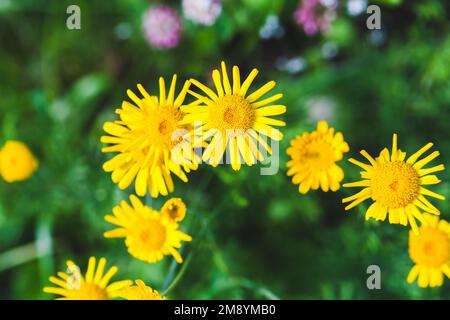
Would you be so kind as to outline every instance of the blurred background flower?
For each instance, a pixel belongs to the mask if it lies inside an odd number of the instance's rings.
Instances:
[[[32,174],[38,169],[38,161],[26,145],[19,141],[10,141],[12,140],[6,142],[4,146],[0,150],[0,175],[5,181],[10,183],[24,180],[32,176]]]
[[[193,21],[195,23],[206,26],[210,26],[214,24],[216,20],[219,16],[222,10],[222,0],[182,0],[183,13],[186,19]]]
[[[347,11],[350,15],[355,16],[359,15],[365,12],[367,8],[368,4],[367,0],[348,0],[347,3]]]
[[[324,96],[319,96],[315,97],[308,99],[305,105],[306,111],[309,119],[311,123],[315,123],[321,120],[330,121],[334,120],[335,116],[336,109],[335,102],[331,98]]]
[[[267,16],[263,26],[261,28],[259,32],[261,38],[267,40],[273,38],[278,38],[276,39],[282,38],[285,32],[284,29],[281,25],[279,19],[279,17],[275,15],[270,15],[268,16]]]
[[[310,36],[314,35],[319,32],[322,33],[326,33],[330,27],[331,23],[336,17],[337,0],[301,0],[298,7],[294,13],[294,17],[297,24],[303,27],[305,33]]]
[[[151,8],[146,11],[143,18],[143,27],[144,33],[150,45],[156,48],[163,49],[169,49],[177,46],[181,38],[182,24],[177,12],[171,7],[164,5],[159,5]]]

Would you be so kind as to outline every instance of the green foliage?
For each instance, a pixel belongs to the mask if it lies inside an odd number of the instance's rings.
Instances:
[[[376,2],[381,6],[383,30],[379,33],[366,30],[364,13],[356,17],[347,15],[345,2],[339,7],[337,19],[327,35],[308,38],[292,19],[297,0],[247,0],[225,1],[223,13],[214,26],[206,28],[185,20],[183,39],[178,47],[169,51],[154,50],[146,42],[141,31],[141,18],[150,1],[77,1],[82,10],[82,29],[72,31],[65,28],[66,8],[73,1],[23,1],[0,1],[0,145],[9,139],[22,140],[33,150],[40,162],[39,170],[30,180],[14,184],[0,183],[0,298],[52,298],[41,291],[49,276],[65,267],[65,260],[71,258],[85,268],[89,255],[104,256],[120,269],[117,278],[141,279],[175,299],[255,298],[308,299],[385,299],[450,299],[450,280],[441,288],[423,290],[405,280],[412,263],[408,255],[408,230],[400,226],[364,221],[364,205],[345,213],[340,200],[351,193],[343,188],[335,193],[311,192],[301,196],[285,175],[286,149],[291,138],[315,127],[309,103],[315,97],[325,97],[334,103],[329,123],[343,133],[351,148],[346,157],[355,156],[362,147],[374,154],[390,144],[392,133],[398,132],[401,150],[411,153],[429,141],[434,141],[444,164],[450,163],[449,135],[450,63],[449,5],[447,1],[430,0],[417,2],[386,0]],[[280,171],[275,176],[260,176],[260,167],[245,167],[236,173],[229,167],[212,168],[204,165],[190,175],[188,185],[177,180],[173,196],[182,197],[188,206],[188,216],[182,227],[195,239],[183,248],[184,263],[181,267],[168,258],[152,266],[131,258],[121,240],[102,238],[109,226],[102,217],[133,190],[120,191],[101,167],[107,156],[100,152],[103,122],[114,118],[114,111],[126,97],[126,90],[140,83],[154,92],[158,77],[177,73],[182,80],[194,77],[206,82],[221,59],[240,66],[245,74],[255,67],[260,68],[259,85],[270,79],[277,80],[277,91],[284,93],[283,103],[287,106],[285,136],[280,146]],[[268,15],[278,15],[286,33],[281,39],[261,40],[258,33]],[[279,57],[294,58],[301,56],[307,63],[304,71],[292,75],[277,68]],[[372,264],[380,265],[382,272],[382,290],[368,290],[366,268]],[[443,182],[432,189],[450,198],[450,175],[445,171],[439,175]],[[358,179],[359,171],[345,160],[340,163],[346,173],[345,182]],[[324,47],[330,43],[338,47],[336,57],[323,57]],[[450,219],[448,201],[437,202],[444,218]],[[166,199],[161,197],[154,200],[146,199],[148,205],[160,208]],[[130,37],[119,37],[121,30],[130,30]],[[181,12],[180,1],[168,1]]]

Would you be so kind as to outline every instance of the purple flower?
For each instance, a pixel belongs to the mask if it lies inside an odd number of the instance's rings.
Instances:
[[[147,10],[144,15],[143,20],[143,30],[144,34],[151,46],[161,49],[169,49],[177,46],[181,37],[182,26],[181,21],[176,11],[171,7],[163,5],[158,5]]]
[[[294,19],[298,25],[303,26],[304,31],[309,37],[319,32],[322,33],[326,33],[336,16],[337,0],[302,0],[299,5],[297,9],[294,13]]]
[[[207,26],[213,25],[220,14],[222,10],[222,0],[183,0],[182,4],[184,15],[187,19],[199,24]]]

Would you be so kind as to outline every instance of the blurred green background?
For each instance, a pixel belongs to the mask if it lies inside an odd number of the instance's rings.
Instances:
[[[399,147],[410,154],[431,140],[441,153],[439,163],[450,164],[450,82],[450,63],[449,2],[434,0],[383,0],[371,2],[381,6],[383,30],[371,31],[366,28],[367,13],[349,14],[348,1],[340,1],[336,19],[327,34],[308,37],[292,18],[297,0],[225,0],[221,16],[212,27],[198,26],[184,19],[183,37],[179,47],[169,50],[152,49],[144,38],[141,28],[143,12],[156,1],[99,0],[69,1],[0,0],[0,146],[8,139],[21,140],[29,146],[40,161],[39,171],[26,182],[11,184],[0,181],[0,299],[49,299],[54,297],[42,292],[42,287],[49,284],[47,277],[65,268],[65,260],[71,258],[85,270],[89,255],[104,256],[121,270],[113,279],[141,279],[162,292],[171,286],[167,294],[171,299],[409,299],[413,298],[450,299],[450,282],[447,278],[442,288],[422,289],[406,283],[406,277],[412,265],[408,255],[408,229],[386,223],[364,222],[365,204],[345,213],[340,200],[354,190],[340,190],[336,193],[312,192],[301,196],[286,174],[286,149],[291,139],[306,130],[314,130],[317,119],[324,118],[337,130],[342,131],[351,149],[345,157],[355,156],[363,147],[373,154],[390,145],[393,132],[399,133]],[[155,91],[158,77],[176,73],[183,79],[194,77],[207,82],[211,71],[223,59],[229,64],[239,65],[245,74],[255,67],[260,68],[259,85],[270,79],[277,80],[277,90],[284,93],[283,103],[287,106],[285,136],[280,146],[281,168],[276,176],[260,176],[258,166],[244,168],[237,173],[224,166],[214,169],[204,165],[190,176],[188,185],[176,180],[174,196],[183,197],[188,207],[188,216],[182,226],[195,240],[183,248],[184,263],[181,267],[168,257],[154,265],[132,259],[121,239],[104,239],[102,233],[111,227],[103,218],[121,199],[126,199],[133,189],[120,191],[101,167],[107,156],[100,152],[103,121],[115,119],[114,110],[126,97],[126,90],[140,83]],[[368,290],[366,268],[372,264],[379,265],[382,271],[381,290]],[[68,30],[66,9],[72,3],[81,7],[81,30]],[[438,176],[444,181],[432,190],[450,198],[449,173],[445,171]],[[340,162],[346,173],[345,182],[359,178],[359,170],[344,160]],[[450,219],[448,201],[434,201],[445,219]],[[278,31],[268,35],[261,30],[278,16]],[[146,200],[147,204],[159,209],[168,197]],[[162,1],[174,7],[182,15],[180,1]]]

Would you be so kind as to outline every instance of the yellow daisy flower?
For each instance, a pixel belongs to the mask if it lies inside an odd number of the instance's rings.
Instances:
[[[197,130],[202,132],[204,141],[211,140],[201,159],[216,167],[221,161],[226,150],[233,170],[240,170],[241,164],[254,165],[258,159],[263,161],[264,157],[261,151],[271,153],[271,149],[263,135],[277,141],[282,139],[282,133],[271,126],[285,126],[285,122],[270,117],[285,113],[286,107],[282,105],[273,105],[272,103],[282,98],[282,94],[276,94],[262,100],[259,99],[276,86],[274,81],[269,82],[251,94],[247,95],[250,86],[259,72],[254,68],[242,84],[241,83],[239,67],[234,66],[232,70],[232,85],[228,76],[225,63],[221,62],[221,73],[217,69],[213,71],[212,76],[217,92],[215,92],[195,79],[189,80],[206,94],[202,95],[192,91],[188,92],[198,99],[196,104],[180,107],[186,114],[181,123],[194,125]]]
[[[442,286],[445,274],[450,279],[450,224],[442,219],[440,222],[438,217],[426,214],[424,217],[428,223],[420,227],[418,235],[410,231],[409,240],[409,253],[410,257],[415,264],[409,273],[407,279],[407,283],[413,283],[418,277],[418,285],[421,287],[431,287]]]
[[[116,298],[124,287],[132,285],[132,281],[128,280],[119,281],[109,284],[111,278],[117,273],[118,269],[116,266],[111,267],[106,273],[104,273],[106,262],[105,258],[100,259],[96,269],[96,257],[90,257],[87,271],[84,277],[82,276],[79,268],[71,261],[67,261],[67,272],[58,272],[58,277],[53,276],[49,277],[50,281],[58,287],[45,287],[42,291],[62,296],[58,299],[71,300],[104,300]]]
[[[424,166],[437,157],[440,153],[436,150],[424,158],[419,160],[422,155],[434,145],[429,143],[416,152],[405,161],[406,153],[397,148],[397,135],[393,134],[393,144],[391,154],[386,147],[375,160],[364,149],[360,153],[368,160],[370,164],[363,163],[354,159],[349,159],[350,162],[362,168],[361,177],[365,180],[344,184],[344,187],[363,187],[364,189],[352,196],[343,199],[343,203],[351,202],[344,210],[348,210],[370,198],[374,201],[366,213],[366,220],[372,218],[377,220],[384,221],[389,213],[389,223],[394,224],[401,224],[405,226],[409,223],[413,231],[417,233],[418,229],[415,219],[426,223],[420,210],[437,215],[441,212],[427,200],[426,195],[442,200],[446,198],[429,190],[423,185],[432,185],[442,182],[434,175],[429,174],[444,170],[444,164],[425,169]]]
[[[131,207],[126,201],[122,201],[119,205],[113,208],[114,215],[106,215],[105,220],[120,227],[104,233],[105,238],[126,238],[125,243],[130,254],[138,259],[152,263],[158,262],[166,255],[172,255],[178,263],[182,263],[183,259],[176,249],[181,247],[181,241],[191,241],[192,238],[178,229],[179,225],[170,217],[142,204],[142,203],[136,196],[130,195]]]
[[[6,182],[10,183],[25,180],[32,176],[38,167],[38,161],[26,145],[18,141],[10,141],[12,140],[6,142],[0,150],[0,174]]]
[[[349,151],[349,146],[345,141],[341,132],[334,133],[334,129],[328,127],[327,121],[320,121],[317,125],[317,130],[310,133],[306,132],[292,140],[290,146],[287,150],[287,154],[293,159],[287,163],[288,169],[287,176],[293,176],[292,180],[293,184],[299,184],[299,192],[303,194],[307,193],[311,189],[316,190],[320,187],[324,191],[337,191],[344,176],[344,171],[335,163],[343,158],[343,154]]]
[[[103,167],[106,172],[112,172],[112,180],[119,185],[119,189],[126,189],[135,179],[135,190],[137,195],[144,196],[148,190],[152,197],[156,197],[160,194],[166,195],[174,190],[174,186],[171,173],[176,174],[184,183],[188,181],[185,173],[198,168],[193,150],[194,146],[186,132],[190,132],[190,126],[177,124],[183,117],[183,113],[180,111],[190,84],[187,80],[179,95],[175,98],[176,75],[174,75],[167,96],[164,78],[159,79],[159,97],[151,96],[139,83],[137,87],[144,98],[137,97],[130,89],[126,92],[134,104],[124,100],[121,109],[115,110],[121,120],[104,123],[103,130],[110,135],[100,137],[102,142],[112,145],[102,149],[103,152],[114,152],[118,153],[115,157],[105,163]],[[187,147],[191,152],[186,152]]]
[[[135,281],[136,285],[130,286],[123,289],[120,293],[120,297],[127,300],[166,300],[167,298],[163,296],[157,291],[146,285],[143,281],[139,279]]]
[[[186,214],[187,209],[185,204],[184,203],[181,198],[172,198],[167,201],[166,202],[161,209],[161,213],[168,216],[168,217],[176,222],[181,222],[184,218]]]

